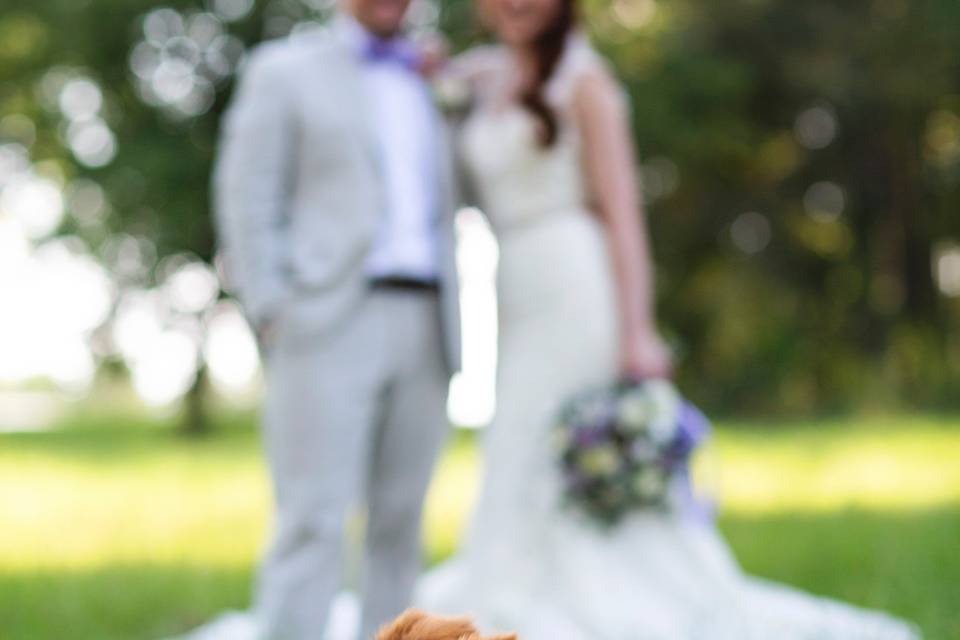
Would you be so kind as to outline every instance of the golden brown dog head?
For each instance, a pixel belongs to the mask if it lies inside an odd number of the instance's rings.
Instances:
[[[418,610],[411,609],[401,615],[398,619],[381,629],[376,640],[517,640],[517,635],[506,635],[487,638],[482,638],[470,620],[463,618],[443,618],[430,615]]]

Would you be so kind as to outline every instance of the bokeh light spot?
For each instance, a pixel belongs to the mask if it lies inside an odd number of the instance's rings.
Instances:
[[[770,223],[766,217],[756,212],[747,212],[738,216],[731,225],[730,232],[733,245],[746,254],[756,254],[766,248],[770,241],[772,236]]]

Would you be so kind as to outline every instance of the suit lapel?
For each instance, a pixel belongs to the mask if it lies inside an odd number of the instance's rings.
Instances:
[[[330,34],[333,55],[328,56],[330,69],[324,76],[324,82],[329,82],[330,89],[341,93],[343,108],[366,157],[377,175],[383,176],[383,162],[376,131],[369,94],[362,80],[362,63],[347,44]],[[456,184],[453,172],[453,149],[451,123],[440,110],[435,110],[435,159],[440,192],[439,203],[444,217],[451,217],[457,201]]]
[[[378,174],[382,173],[382,160],[374,127],[374,123],[369,94],[362,80],[362,63],[348,46],[335,38],[332,44],[334,53],[330,71],[336,80],[329,88],[341,94],[343,107],[366,156]]]

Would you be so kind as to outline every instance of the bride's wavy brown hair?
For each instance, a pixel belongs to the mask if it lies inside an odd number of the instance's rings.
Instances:
[[[560,6],[553,18],[532,44],[535,58],[535,72],[533,83],[520,94],[520,102],[537,120],[540,125],[539,141],[542,147],[549,148],[556,142],[559,131],[559,125],[556,114],[547,102],[544,94],[546,85],[555,71],[563,55],[570,32],[575,28],[577,20],[575,0],[558,0]]]

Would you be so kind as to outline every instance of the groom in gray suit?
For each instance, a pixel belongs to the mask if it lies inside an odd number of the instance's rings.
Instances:
[[[249,57],[224,122],[215,177],[216,211],[229,279],[261,341],[267,379],[264,436],[275,496],[275,532],[260,572],[254,605],[264,640],[320,640],[332,598],[340,587],[345,518],[354,504],[367,506],[361,638],[366,639],[408,605],[420,565],[420,524],[423,499],[446,428],[445,405],[449,376],[459,366],[459,322],[452,219],[455,201],[445,126],[418,71],[417,52],[400,31],[409,0],[343,0],[340,14],[327,32],[261,46]]]

